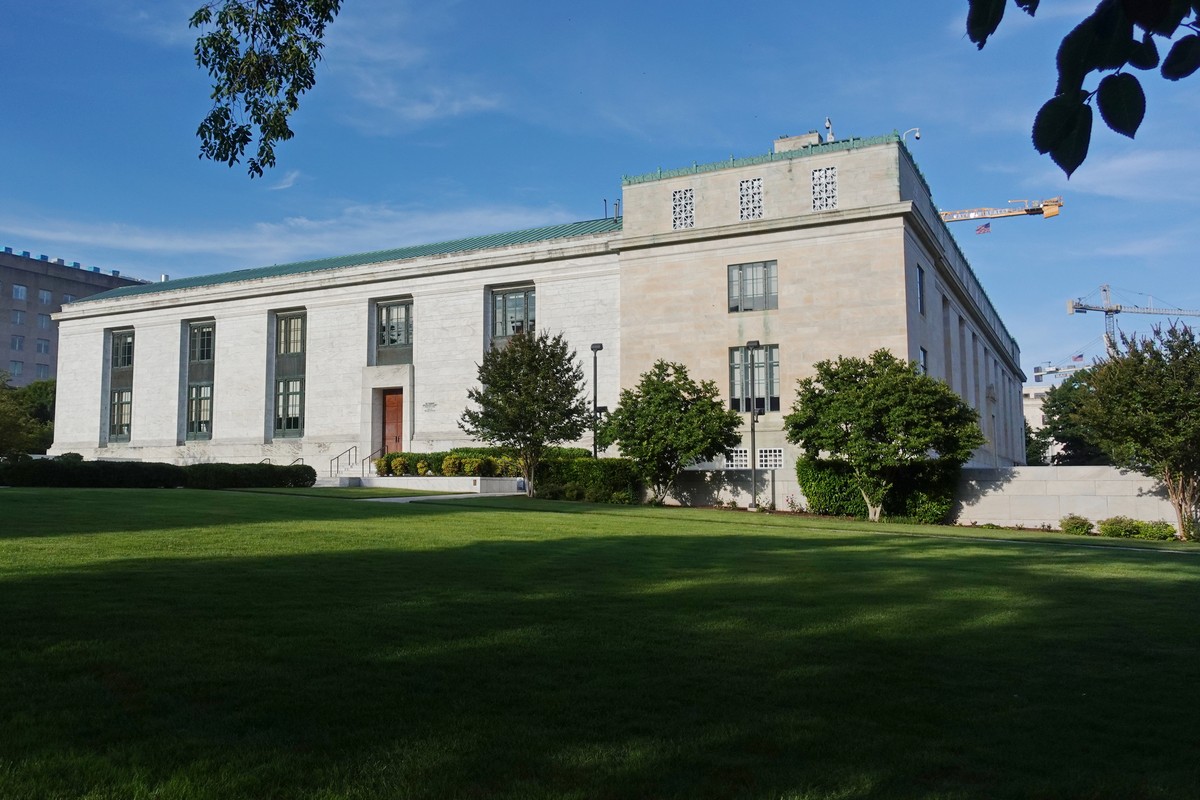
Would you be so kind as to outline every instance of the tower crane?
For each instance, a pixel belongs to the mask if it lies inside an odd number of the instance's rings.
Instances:
[[[1200,316],[1200,310],[1192,310],[1172,308],[1158,308],[1151,306],[1144,307],[1132,305],[1117,304],[1111,303],[1111,290],[1108,284],[1100,285],[1102,304],[1098,305],[1085,303],[1082,298],[1067,301],[1067,314],[1084,313],[1091,311],[1102,312],[1105,316],[1105,338],[1107,347],[1111,347],[1114,343],[1116,330],[1115,317],[1117,313],[1131,313],[1176,316]]]
[[[948,222],[988,219],[1012,216],[1042,216],[1046,218],[1057,216],[1063,204],[1063,198],[1061,196],[1040,201],[1020,200],[1009,200],[1010,206],[1001,208],[979,208],[939,212],[943,221]]]

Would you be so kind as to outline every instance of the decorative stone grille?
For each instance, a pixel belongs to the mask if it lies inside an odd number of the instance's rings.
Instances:
[[[739,185],[740,205],[740,220],[745,221],[763,218],[762,177],[745,180],[741,180]]]
[[[693,228],[695,224],[694,190],[690,188],[674,190],[672,194],[672,228],[676,230]]]
[[[783,448],[762,448],[757,451],[758,461],[758,469],[768,470],[773,469],[781,469],[784,467]]]
[[[725,468],[734,470],[743,469],[749,469],[749,454],[747,449],[743,448],[738,448],[730,451],[725,460]]]
[[[813,211],[835,210],[838,205],[837,166],[816,169],[812,171],[812,199]]]

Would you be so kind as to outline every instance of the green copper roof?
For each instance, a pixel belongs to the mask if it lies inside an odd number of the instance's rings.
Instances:
[[[77,303],[231,283],[423,257],[459,253],[620,231],[622,227],[622,217],[606,218],[472,237],[450,241],[248,269],[210,275],[191,277],[119,288],[80,299]]]
[[[727,160],[703,164],[695,163],[689,167],[667,170],[659,169],[655,172],[632,176],[623,176],[621,185],[630,185],[733,168],[787,160],[884,144],[902,142],[902,136],[897,132],[881,136],[861,138],[852,138],[826,143],[815,144],[794,150],[748,157],[736,158],[732,156]]]

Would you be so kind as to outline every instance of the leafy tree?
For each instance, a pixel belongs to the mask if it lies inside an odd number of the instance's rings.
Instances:
[[[536,469],[548,446],[578,439],[590,424],[590,404],[584,399],[582,388],[583,372],[574,350],[570,350],[561,334],[551,337],[546,331],[536,335],[531,332],[511,336],[506,347],[488,350],[477,370],[481,387],[468,390],[468,397],[479,409],[466,408],[458,424],[466,433],[495,445],[511,448],[519,459],[528,495],[533,496]]]
[[[8,382],[9,375],[0,371],[0,459],[9,460],[27,453],[37,447],[41,426],[29,414],[19,394],[20,390],[11,387]]]
[[[1044,428],[1034,431],[1027,421],[1024,424],[1026,465],[1046,465],[1050,444],[1050,440],[1046,433]]]
[[[1086,377],[1088,390],[1078,416],[1091,427],[1100,446],[1113,457],[1116,464],[1162,480],[1177,515],[1177,531],[1180,538],[1196,538],[1200,506],[1200,344],[1192,330],[1181,324],[1156,328],[1150,337],[1121,336],[1121,342],[1113,346],[1107,359],[1094,366]]]
[[[1096,434],[1089,422],[1080,416],[1082,405],[1088,393],[1087,383],[1089,370],[1080,370],[1067,377],[1063,382],[1051,388],[1043,401],[1042,412],[1045,419],[1045,425],[1040,432],[1048,439],[1060,444],[1060,451],[1051,457],[1055,465],[1072,466],[1112,464],[1112,460],[1097,442]]]
[[[1101,0],[1096,9],[1063,38],[1057,54],[1058,80],[1054,96],[1041,107],[1034,120],[1032,135],[1036,151],[1048,155],[1069,177],[1086,159],[1092,133],[1093,115],[1091,103],[1094,98],[1103,120],[1113,130],[1133,139],[1146,111],[1145,95],[1138,77],[1125,69],[1149,70],[1157,68],[1164,79],[1174,82],[1193,75],[1200,66],[1200,3],[1183,0]],[[969,0],[967,34],[981,50],[1002,21],[1007,0]],[[1039,7],[1039,0],[1012,0],[1016,6],[1033,16]],[[1090,92],[1083,85],[1091,72],[1107,73]],[[1164,58],[1160,58],[1158,39],[1171,46]]]
[[[684,468],[698,461],[710,461],[720,454],[726,454],[741,441],[739,430],[742,420],[738,413],[726,407],[713,380],[697,382],[690,378],[686,366],[659,359],[640,379],[636,388],[621,390],[617,408],[611,413],[598,433],[605,444],[616,443],[623,456],[633,461],[643,479],[651,489],[653,502],[661,503]]]
[[[214,82],[211,94],[213,106],[196,131],[201,141],[201,157],[232,165],[238,163],[257,136],[257,153],[246,162],[250,177],[262,176],[264,169],[275,166],[274,144],[293,138],[287,119],[299,106],[299,96],[315,85],[315,67],[321,56],[325,29],[340,10],[341,0],[210,0],[191,15],[190,26],[201,31],[194,49],[197,64],[208,71]]]
[[[798,381],[797,398],[784,424],[788,441],[802,446],[808,458],[845,461],[866,504],[870,521],[879,521],[887,493],[904,472],[938,460],[947,466],[960,467],[985,440],[978,426],[977,412],[961,400],[946,384],[923,374],[917,364],[901,361],[882,348],[865,359],[850,357],[821,361],[814,366],[815,376]]]

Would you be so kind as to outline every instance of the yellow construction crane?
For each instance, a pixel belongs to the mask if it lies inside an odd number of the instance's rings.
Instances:
[[[1100,285],[1100,290],[1102,301],[1101,305],[1085,303],[1082,298],[1067,301],[1067,314],[1084,313],[1091,311],[1102,312],[1105,316],[1106,331],[1105,336],[1107,346],[1111,347],[1115,341],[1115,315],[1119,313],[1131,313],[1170,316],[1200,316],[1200,310],[1194,310],[1148,306],[1146,307],[1111,303],[1111,289],[1108,284]]]
[[[1009,200],[1010,206],[1003,208],[981,208],[939,212],[943,221],[948,222],[988,219],[1012,216],[1041,216],[1048,218],[1058,215],[1063,204],[1062,196],[1039,201],[1021,200]]]

